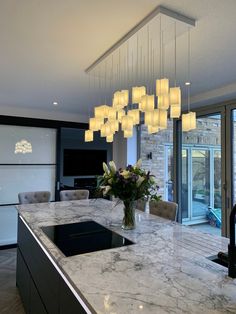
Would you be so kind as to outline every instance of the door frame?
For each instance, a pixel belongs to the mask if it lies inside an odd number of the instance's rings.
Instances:
[[[193,213],[193,208],[191,200],[193,200],[193,195],[192,191],[193,183],[193,170],[192,151],[195,150],[204,150],[209,152],[209,162],[210,170],[209,168],[210,176],[209,197],[209,206],[212,207],[214,206],[214,170],[214,152],[217,151],[221,151],[220,147],[216,148],[212,145],[200,145],[198,146],[194,144],[183,144],[182,146],[182,150],[186,150],[187,154],[187,163],[188,167],[187,171],[188,177],[187,182],[189,182],[188,197],[188,217],[184,218],[183,217],[183,222],[185,222],[204,221],[204,216],[194,216]]]
[[[232,210],[234,198],[233,195],[234,188],[233,190],[233,166],[234,168],[233,162],[234,160],[233,155],[234,151],[233,142],[233,129],[232,125],[233,119],[233,110],[236,110],[236,103],[235,101],[225,106],[225,116],[226,130],[225,134],[226,152],[226,163],[225,168],[226,170],[225,188],[225,200],[226,214],[225,212],[226,218],[226,235],[228,238],[230,234],[229,232],[230,228],[229,227],[229,219],[231,210]]]
[[[222,226],[221,230],[222,236],[228,236],[228,220],[229,214],[226,209],[227,207],[227,197],[229,197],[229,192],[231,196],[231,189],[227,188],[232,184],[227,185],[226,178],[227,176],[229,179],[229,170],[226,169],[226,164],[231,164],[228,159],[232,160],[232,157],[229,157],[229,152],[230,146],[228,140],[226,144],[226,140],[229,135],[229,124],[226,120],[226,112],[227,106],[224,102],[224,104],[219,104],[212,106],[200,108],[196,109],[196,118],[201,118],[210,115],[215,115],[217,114],[221,115],[221,178],[222,182],[221,186],[222,206]],[[181,187],[182,181],[181,175],[182,171],[181,159],[182,141],[182,135],[181,120],[176,120],[176,129],[173,130],[176,134],[178,129],[180,133],[177,137],[175,134],[176,142],[174,149],[175,159],[176,173],[181,174],[178,176],[176,175],[175,187]],[[179,208],[181,208],[181,195],[180,188],[175,188],[175,201],[179,204]],[[180,214],[179,219],[182,223],[182,215]],[[236,108],[236,104],[232,108]],[[226,160],[226,153],[227,155],[227,163]],[[227,146],[227,151],[225,150]],[[232,201],[232,197],[230,200]]]

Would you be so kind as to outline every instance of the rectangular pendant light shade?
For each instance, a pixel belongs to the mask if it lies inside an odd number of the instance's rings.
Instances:
[[[123,90],[121,91],[117,91],[114,93],[113,100],[113,108],[115,108],[117,110],[121,109],[128,105],[129,99],[129,91],[127,90]]]
[[[151,111],[154,110],[155,102],[155,100],[154,95],[145,95],[141,97],[141,102],[139,104],[139,109],[143,112]]]
[[[133,123],[133,118],[131,116],[127,115],[125,116],[123,116],[121,122],[121,127],[123,131],[127,130],[131,130],[133,129],[134,121]]]
[[[152,118],[153,114],[153,112],[145,112],[144,121],[145,125],[147,125],[147,126],[152,124],[153,122]]]
[[[106,137],[106,130],[105,125],[104,123],[101,127],[100,132],[100,136],[102,137]]]
[[[112,108],[106,105],[100,105],[102,106],[95,107],[94,113],[95,111],[95,117],[98,118],[108,118],[109,109]]]
[[[120,123],[121,123],[123,115],[124,117],[125,115],[125,110],[121,109],[118,111],[117,112],[117,118]]]
[[[148,95],[146,106],[146,110],[144,111],[150,111],[154,110],[155,104],[155,99],[154,95]]]
[[[107,143],[113,142],[113,134],[106,136],[106,142],[109,142]]]
[[[155,110],[149,112],[145,112],[145,124],[148,126],[157,126],[159,122],[159,109],[155,109]]]
[[[133,105],[135,103],[140,103],[141,101],[141,97],[146,94],[146,88],[145,86],[142,86],[138,87],[133,87],[132,90],[132,101]]]
[[[145,112],[147,101],[147,95],[143,95],[141,98],[141,99],[138,106],[139,106],[139,110],[142,112]]]
[[[179,104],[174,104],[170,106],[170,118],[179,118],[181,114],[181,105]]]
[[[101,126],[100,135],[102,137],[106,137],[112,134],[113,134],[111,128],[110,124],[111,123],[107,122]]]
[[[124,138],[128,138],[133,136],[133,129],[129,130],[124,130]]]
[[[133,124],[136,125],[140,123],[140,113],[139,109],[133,109],[128,111],[128,115],[132,117],[133,119]]]
[[[157,127],[162,130],[167,128],[167,110],[161,109],[155,109],[152,116],[152,122],[151,126],[156,127]]]
[[[119,124],[118,120],[112,119],[111,121],[109,118],[109,120],[111,131],[113,134],[119,130]]]
[[[148,133],[150,134],[157,133],[159,130],[159,128],[154,126],[148,125]]]
[[[163,129],[167,128],[167,111],[165,110],[160,109],[156,109],[151,112],[146,112],[145,115],[145,123],[147,126],[151,126],[154,128]]]
[[[127,106],[129,102],[129,90],[121,90],[122,94],[122,99],[124,106]]]
[[[115,108],[111,107],[110,106],[108,110],[108,114],[107,118],[110,119],[116,119],[116,112]]]
[[[119,107],[119,95],[120,91],[116,91],[113,96],[113,99],[112,104],[113,108],[118,109]]]
[[[86,130],[85,133],[85,142],[89,142],[93,141],[93,131],[91,130]]]
[[[186,114],[182,114],[182,131],[189,131],[195,129],[196,129],[196,112],[190,112]]]
[[[169,80],[166,78],[162,78],[164,79],[160,79],[156,80],[156,96],[158,96],[167,95],[169,92]]]
[[[171,88],[170,89],[170,105],[179,104],[181,104],[181,92],[180,87],[173,87]]]
[[[90,118],[89,121],[89,129],[93,131],[99,131],[101,126],[104,122],[105,121],[101,118]]]
[[[169,94],[165,94],[167,95],[162,95],[158,96],[158,109],[161,109],[168,110],[169,106]]]

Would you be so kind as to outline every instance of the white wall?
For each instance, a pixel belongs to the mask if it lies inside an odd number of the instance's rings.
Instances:
[[[115,134],[113,144],[113,160],[118,168],[123,168],[127,166],[127,138],[126,140],[123,136],[123,132],[121,131],[119,131],[119,132]]]
[[[137,130],[138,129],[134,128],[133,133],[133,137],[129,138],[128,139],[124,138],[123,133],[124,132],[120,131],[114,136],[113,149],[113,159],[118,169],[119,168],[123,168],[127,166],[129,164],[133,165],[137,160]]]
[[[18,193],[22,192],[42,190],[47,190],[51,192],[52,200],[54,199],[55,185],[56,141],[56,129],[28,127],[7,125],[0,125],[0,204],[4,206],[0,206],[0,245],[4,245],[16,243],[17,237],[17,212],[14,205],[6,206],[6,204],[13,204],[18,203]],[[22,142],[20,140],[25,140],[32,145],[32,152],[23,154],[15,152],[16,143]]]
[[[133,135],[132,137],[127,139],[127,164],[130,165],[134,165],[137,161],[137,128],[134,128],[133,131]]]

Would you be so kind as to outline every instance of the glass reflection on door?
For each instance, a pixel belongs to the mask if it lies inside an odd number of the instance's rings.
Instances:
[[[209,197],[210,193],[210,168],[209,151],[201,149],[193,149],[192,152],[192,209],[192,217],[205,217],[209,206],[210,206],[210,201]]]
[[[188,163],[189,165],[188,158],[188,150],[186,149],[182,149],[182,179],[181,198],[182,217],[182,219],[185,219],[189,217],[189,201],[188,203],[189,198],[188,187],[189,178]]]
[[[166,191],[165,200],[169,201],[173,201],[174,200],[173,195],[173,148],[172,146],[168,146],[167,149],[167,172],[166,187]]]
[[[221,210],[222,193],[221,190],[221,151],[219,150],[214,150],[214,195],[214,200],[213,207],[216,209]]]
[[[236,109],[232,110],[232,120],[231,118],[233,136],[232,141],[232,155],[233,159],[232,176],[233,180],[232,181],[232,205],[236,204]]]
[[[181,198],[182,202],[182,214],[183,222],[193,225],[202,223],[200,224],[210,225],[208,230],[206,227],[205,231],[210,232],[212,226],[218,228],[219,233],[213,232],[219,235],[222,224],[221,209],[222,209],[221,200],[221,115],[217,114],[213,115],[206,115],[197,118],[197,128],[189,132],[183,132],[182,137],[182,194]]]

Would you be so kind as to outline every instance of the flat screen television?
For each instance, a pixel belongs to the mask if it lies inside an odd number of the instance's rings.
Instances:
[[[78,176],[103,175],[103,165],[102,167],[103,162],[107,162],[107,150],[91,150],[71,149],[64,149],[64,153],[63,176]]]

